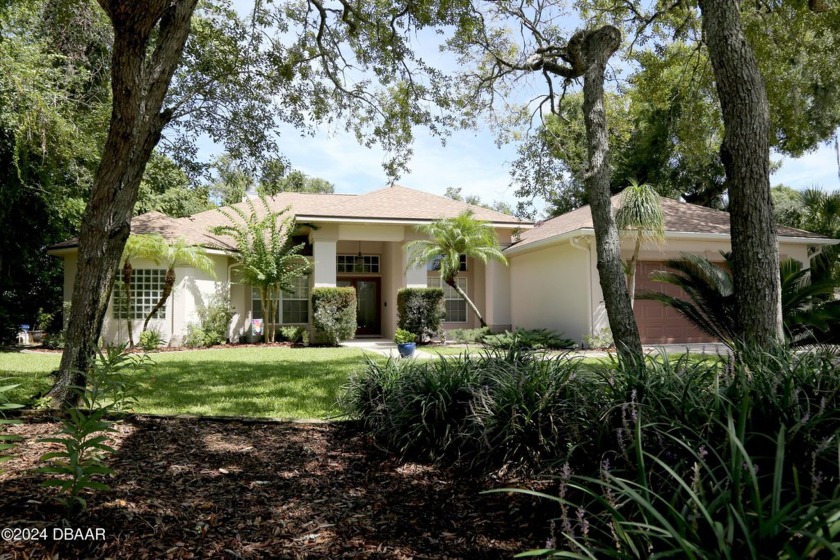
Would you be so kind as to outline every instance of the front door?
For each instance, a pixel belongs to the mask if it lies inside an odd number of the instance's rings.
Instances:
[[[357,328],[356,335],[381,335],[380,286],[380,278],[346,278],[337,280],[338,287],[352,287],[356,290],[357,306]]]

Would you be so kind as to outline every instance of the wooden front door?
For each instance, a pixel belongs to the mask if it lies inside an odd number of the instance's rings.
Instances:
[[[364,335],[381,335],[381,310],[380,301],[381,279],[377,277],[370,277],[366,278],[345,278],[336,280],[339,287],[352,287],[356,290],[357,306],[357,336]]]

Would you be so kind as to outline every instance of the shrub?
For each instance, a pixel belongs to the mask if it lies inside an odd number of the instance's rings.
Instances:
[[[603,349],[612,347],[614,343],[613,337],[610,328],[606,327],[594,334],[585,334],[582,338],[584,347],[588,349]]]
[[[444,294],[443,290],[439,288],[403,288],[398,291],[397,305],[398,321],[398,327],[414,333],[418,342],[425,343],[429,341],[441,331],[441,323],[445,315]]]
[[[295,344],[303,342],[304,336],[305,334],[308,340],[308,332],[305,327],[297,326],[284,326],[279,329],[281,337],[285,340]]]
[[[398,328],[394,336],[394,342],[398,344],[402,344],[416,342],[418,336],[414,333],[404,329]]]
[[[142,332],[139,338],[139,346],[146,352],[151,352],[157,350],[158,348],[163,342],[162,336],[159,330],[155,329],[150,329]]]
[[[217,345],[226,342],[228,329],[233,315],[233,311],[230,305],[229,295],[226,290],[220,288],[210,299],[208,305],[200,304],[197,310],[199,320],[198,324],[194,323],[188,324],[187,331],[184,341],[184,345],[190,347],[201,347]]]
[[[481,343],[484,337],[490,335],[492,331],[487,327],[482,328],[472,329],[454,329],[447,331],[447,337],[451,339],[453,342],[463,344],[476,344]]]
[[[538,350],[554,350],[574,348],[576,345],[574,341],[564,337],[559,332],[546,329],[535,329],[531,330],[523,329],[518,329],[513,333],[507,331],[503,333],[495,335],[488,335],[483,338],[483,343],[491,347],[505,349],[517,346],[525,349]]]
[[[355,291],[352,287],[340,288],[313,288],[312,293],[312,303],[314,312],[313,323],[316,330],[316,335],[318,342],[337,346],[341,340],[353,339],[357,327],[356,312],[356,296]]]

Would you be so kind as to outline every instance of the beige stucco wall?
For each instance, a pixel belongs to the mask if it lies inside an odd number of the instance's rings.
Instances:
[[[582,249],[575,249],[568,240],[536,251],[511,256],[511,315],[514,328],[548,328],[564,332],[567,336],[581,342],[584,334],[597,333],[609,326],[598,274],[594,235],[577,237],[575,243]],[[728,240],[707,238],[703,239],[669,239],[663,247],[652,244],[643,245],[639,255],[640,261],[658,261],[679,257],[683,252],[702,255],[713,261],[722,261],[721,252],[732,249]],[[808,266],[807,245],[782,241],[779,245],[780,259],[793,258]],[[626,259],[632,255],[634,243],[631,238],[622,241],[622,256]]]
[[[545,328],[559,331],[579,342],[589,329],[589,254],[587,250],[573,248],[568,242],[535,251],[510,257],[511,304],[511,320],[514,328]]]

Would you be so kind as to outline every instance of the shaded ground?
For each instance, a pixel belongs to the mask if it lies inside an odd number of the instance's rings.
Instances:
[[[112,489],[89,497],[89,510],[65,524],[75,529],[105,528],[106,538],[99,541],[54,541],[0,542],[0,558],[166,558],[321,558],[470,559],[511,558],[515,553],[544,544],[547,514],[530,498],[499,494],[481,495],[482,486],[426,465],[399,465],[346,424],[249,424],[180,419],[134,418],[119,425],[118,454],[110,461],[117,474],[107,482]],[[0,527],[47,527],[50,537],[54,527],[61,527],[64,510],[56,503],[57,491],[39,486],[45,476],[30,471],[49,446],[34,441],[55,432],[56,424],[26,424],[10,428],[27,439],[16,450],[17,458],[2,465],[0,480]]]

